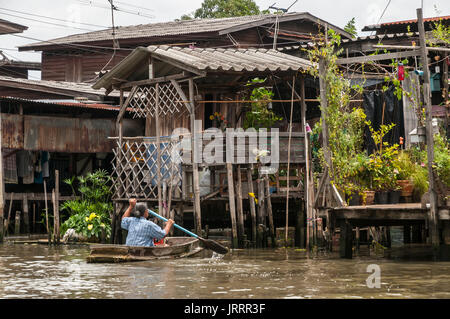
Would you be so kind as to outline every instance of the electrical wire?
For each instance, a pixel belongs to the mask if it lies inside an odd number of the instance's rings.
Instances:
[[[14,10],[0,7],[0,10],[3,10],[16,13],[33,16],[36,17],[44,18],[52,20],[59,21],[63,22],[76,24],[89,26],[101,28],[106,29],[108,29],[108,27],[100,25],[93,24],[80,22],[73,21],[56,18],[52,17],[35,14],[29,13],[22,11]]]
[[[91,0],[78,0],[81,4],[99,8],[111,10],[111,7],[107,6],[104,5]],[[116,6],[114,6],[114,10],[117,11],[134,15],[149,18],[154,18],[154,16],[144,14],[138,11],[133,11],[120,8],[119,8]]]
[[[16,15],[8,13],[0,12],[0,14],[14,17],[22,19],[29,21],[33,21],[35,22],[48,24],[67,28],[76,29],[84,31],[95,31],[95,30],[83,28],[79,28],[79,27],[65,25],[51,22],[44,21],[26,17],[23,17]]]

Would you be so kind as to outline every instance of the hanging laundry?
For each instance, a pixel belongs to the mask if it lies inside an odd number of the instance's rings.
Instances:
[[[41,158],[42,170],[42,177],[47,178],[45,177],[49,177],[49,167],[50,153],[46,151],[43,151],[42,154]]]
[[[431,92],[439,92],[441,88],[440,87],[440,74],[438,73],[432,73],[430,77],[430,88]]]
[[[17,170],[18,176],[23,178],[23,184],[32,184],[34,181],[34,172],[33,161],[32,152],[24,150],[20,151],[16,153],[16,158]]]

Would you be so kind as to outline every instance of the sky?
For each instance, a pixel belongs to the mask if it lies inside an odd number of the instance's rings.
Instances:
[[[11,59],[26,61],[40,61],[40,52],[18,52],[16,47],[38,41],[31,39],[48,40],[73,34],[104,29],[111,26],[111,12],[108,0],[14,0],[0,0],[0,18],[13,22],[28,26],[28,30],[16,36],[12,35],[0,35],[0,49]],[[368,35],[360,31],[365,25],[402,20],[416,19],[416,9],[423,5],[423,17],[441,16],[450,15],[450,1],[446,0],[323,0],[299,0],[290,8],[289,12],[308,12],[335,25],[343,28],[348,21],[355,17],[356,24],[359,35]],[[171,21],[191,12],[200,7],[203,0],[113,0],[115,5],[123,11],[114,11],[114,21],[116,26],[121,26]],[[255,0],[261,10],[266,9],[275,3],[276,7],[287,8],[296,0]],[[40,76],[40,72],[32,71],[29,77],[37,80]],[[45,19],[44,16],[61,20]],[[43,23],[44,20],[53,24]],[[78,22],[72,23],[66,21]]]

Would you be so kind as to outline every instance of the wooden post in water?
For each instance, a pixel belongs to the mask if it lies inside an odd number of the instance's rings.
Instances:
[[[300,199],[300,203],[299,208],[297,212],[296,218],[295,237],[295,246],[303,248],[305,247],[305,207],[304,203],[305,202]]]
[[[265,217],[266,219],[264,192],[264,183],[262,174],[259,171],[259,177],[257,181],[258,191],[258,208],[257,223],[258,221],[257,230],[257,247],[262,247],[266,245],[264,245],[265,229]]]
[[[267,175],[264,180],[265,182],[265,186],[266,198],[265,198],[268,217],[269,223],[269,228],[271,240],[272,248],[276,246],[276,235],[275,231],[274,224],[273,216],[271,199],[270,188],[269,179],[268,175]]]
[[[422,9],[418,7],[417,11],[420,45],[421,57],[423,68],[423,90],[424,104],[426,111],[426,136],[428,168],[428,174],[430,206],[429,214],[428,215],[431,243],[433,247],[439,246],[440,242],[438,224],[437,197],[433,175],[434,149],[434,138],[432,122],[432,111],[430,85],[430,77],[428,63],[428,54],[426,46],[425,33]]]
[[[33,215],[32,219],[33,221],[32,228],[34,234],[36,231],[36,203],[33,203]]]
[[[195,223],[196,233],[201,236],[202,232],[201,221],[201,205],[200,196],[199,175],[197,157],[201,154],[197,154],[196,149],[196,144],[199,142],[195,140],[197,135],[195,124],[195,104],[194,83],[193,78],[189,78],[188,82],[189,84],[190,117],[191,137],[192,166],[194,201],[194,219]]]
[[[236,170],[237,177],[236,188],[237,211],[238,231],[238,236],[239,247],[242,248],[244,247],[244,240],[245,236],[244,221],[243,202],[242,195],[242,184],[241,169],[241,165],[237,165]]]
[[[23,199],[23,217],[24,221],[25,233],[29,234],[30,233],[29,216],[29,210],[27,194],[25,193],[24,192]]]
[[[233,170],[232,163],[226,163],[227,173],[228,190],[229,204],[230,216],[231,220],[232,232],[232,247],[237,249],[238,245],[238,237],[236,223],[236,217],[235,198],[234,189]]]
[[[12,192],[11,191],[10,199],[10,203],[8,213],[7,219],[6,220],[4,233],[7,234],[9,234],[9,228],[10,220],[12,212],[13,197],[14,193]]]
[[[254,244],[256,244],[257,238],[257,230],[256,211],[256,207],[254,198],[248,195],[250,210],[252,226],[252,240]],[[252,166],[248,168],[247,169],[247,174],[248,192],[254,194],[253,180],[252,177]]]
[[[51,242],[51,234],[49,230],[49,226],[48,211],[47,194],[46,180],[44,179],[43,183],[44,185],[44,193],[45,211],[46,223],[46,227],[48,238],[48,244],[52,243]]]
[[[340,228],[340,236],[339,245],[340,257],[343,258],[347,258],[351,259],[352,257],[352,247],[353,243],[352,238],[353,235],[352,230],[352,225],[346,220],[340,220],[339,224]]]
[[[21,213],[20,211],[16,211],[15,216],[15,229],[14,233],[15,235],[19,235],[20,233],[20,227],[21,217]]]
[[[55,170],[55,181],[54,198],[55,196],[54,203],[54,240],[56,244],[60,244],[60,233],[59,202],[59,170]]]

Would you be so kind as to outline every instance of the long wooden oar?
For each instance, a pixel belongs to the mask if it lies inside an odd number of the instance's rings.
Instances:
[[[175,223],[174,222],[173,226],[193,237],[194,237],[200,240],[205,246],[207,248],[216,252],[220,254],[224,254],[228,253],[228,248],[227,248],[216,242],[212,240],[202,238],[196,234],[189,231]],[[149,214],[150,214],[166,222],[168,221],[167,219],[153,211],[149,209],[148,210]]]

